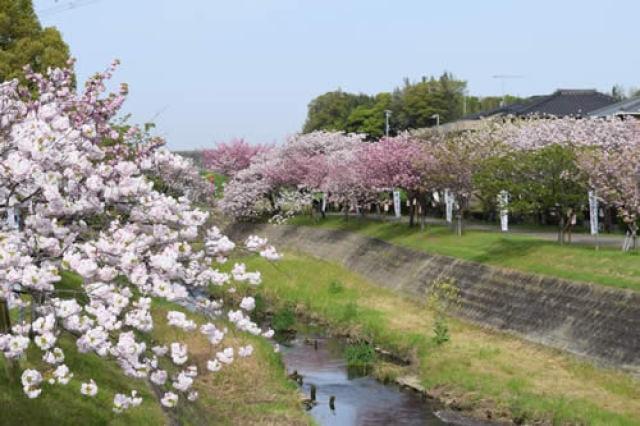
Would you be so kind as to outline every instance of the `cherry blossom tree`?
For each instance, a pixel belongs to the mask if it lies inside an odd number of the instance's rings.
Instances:
[[[430,183],[431,187],[442,193],[449,191],[455,199],[457,226],[457,233],[462,236],[462,221],[475,189],[473,178],[484,160],[500,153],[502,145],[501,136],[496,137],[496,133],[501,131],[501,127],[487,122],[485,127],[480,131],[470,131],[446,135],[439,132],[422,136],[430,155],[433,159],[430,164],[430,168],[427,179]]]
[[[429,178],[433,168],[435,160],[428,151],[426,144],[412,138],[406,133],[393,138],[384,138],[377,142],[362,145],[360,152],[356,156],[359,160],[356,166],[359,171],[360,179],[364,180],[364,185],[374,192],[388,192],[395,189],[402,189],[406,191],[410,200],[417,200],[420,204],[422,215],[422,227],[424,223],[432,183]],[[416,208],[415,203],[410,203],[410,225],[413,225]]]
[[[588,176],[591,187],[602,200],[616,208],[620,217],[628,228],[628,235],[631,240],[631,247],[635,249],[637,245],[638,222],[640,214],[640,126],[633,120],[602,122],[598,137],[591,147],[582,150],[578,156],[578,163]]]
[[[225,143],[219,143],[212,149],[206,149],[202,151],[203,161],[205,167],[217,173],[230,177],[234,176],[240,171],[249,167],[253,158],[258,155],[267,152],[272,149],[272,145],[256,144],[250,144],[243,139],[239,138]]]
[[[577,178],[570,178],[571,170],[577,168],[588,177],[590,187],[609,205],[615,207],[634,238],[637,232],[637,161],[639,153],[639,127],[636,121],[615,118],[603,119],[598,118],[588,119],[569,118],[539,120],[529,119],[514,123],[508,137],[505,138],[507,144],[514,149],[527,150],[539,150],[554,146],[560,147],[575,156],[574,162],[567,165],[564,177],[568,179],[565,187],[572,185]],[[561,223],[571,223],[568,216],[575,213],[576,208],[575,203],[560,212]],[[582,190],[581,199],[586,203],[586,191]]]
[[[359,150],[351,149],[346,149],[342,151],[335,151],[327,156],[327,175],[323,182],[321,189],[327,194],[327,201],[341,206],[347,220],[349,211],[352,207],[363,206],[367,203],[372,202],[376,200],[376,193],[372,192],[369,186],[366,185],[359,171],[359,164],[362,159],[358,156]]]
[[[192,386],[199,373],[190,361],[187,345],[178,341],[151,347],[140,337],[154,328],[151,312],[155,297],[183,304],[187,302],[213,317],[224,317],[242,331],[270,337],[273,331],[264,331],[250,320],[251,301],[244,301],[239,309],[223,310],[222,302],[203,297],[206,286],[245,282],[256,285],[260,283],[260,273],[247,271],[244,265],[237,263],[229,273],[210,266],[215,263],[224,263],[235,245],[215,227],[202,229],[209,214],[192,207],[186,195],[177,198],[157,190],[149,176],[161,175],[171,186],[184,184],[174,174],[188,165],[162,149],[160,140],[139,138],[135,130],[123,132],[111,124],[125,99],[126,85],[118,93],[105,95],[105,84],[117,64],[89,79],[80,93],[74,89],[71,69],[53,69],[45,75],[26,73],[34,89],[29,91],[14,81],[0,83],[0,208],[20,212],[20,227],[3,226],[0,232],[0,303],[5,321],[0,332],[0,351],[8,361],[24,357],[29,347],[39,348],[45,368],[24,370],[21,385],[29,398],[36,398],[48,387],[68,384],[74,374],[64,362],[65,354],[57,344],[63,332],[75,338],[78,351],[115,359],[128,377],[148,378],[164,395],[160,402],[166,407],[175,407],[180,399],[193,400],[198,397]],[[207,369],[214,372],[234,361],[235,352],[241,357],[251,354],[251,348],[221,347],[226,331],[213,323],[197,324],[180,311],[169,311],[167,319],[171,326],[204,334],[218,352],[207,364]],[[72,271],[83,279],[76,297],[59,290],[62,270]],[[264,239],[252,237],[245,242],[246,250],[253,251],[274,261],[280,256]],[[113,395],[113,411],[121,412],[141,404],[143,400],[135,393]],[[8,309],[23,310],[28,304],[32,305],[30,322],[8,323]],[[100,384],[87,377],[78,389],[89,398],[100,391]],[[179,371],[173,376],[158,366],[160,357],[168,357]]]
[[[220,209],[227,215],[237,220],[248,220],[272,213],[275,209],[275,195],[276,188],[272,181],[267,177],[268,168],[272,161],[277,161],[274,151],[259,156],[249,167],[238,172],[224,187],[224,195],[219,204]]]
[[[265,215],[279,214],[278,206],[282,204],[281,195],[287,193],[286,199],[298,198],[295,204],[301,208],[305,207],[304,201],[310,202],[309,194],[327,190],[326,182],[331,171],[338,164],[347,164],[339,161],[363,143],[360,135],[347,135],[335,132],[319,132],[289,136],[284,144],[262,154],[255,156],[250,166],[237,174],[225,187],[224,196],[220,204],[223,211],[239,219],[248,219]],[[301,196],[295,197],[296,191]]]
[[[544,119],[531,118],[491,124],[471,136],[483,146],[489,139],[499,143],[500,151],[494,152],[484,164],[485,169],[480,171],[480,181],[483,192],[488,190],[488,199],[495,198],[497,192],[509,186],[514,198],[514,207],[523,206],[555,210],[559,218],[559,241],[564,241],[564,232],[571,229],[572,218],[587,200],[587,190],[582,183],[586,174],[590,187],[608,204],[617,208],[622,218],[634,236],[636,227],[635,201],[637,174],[635,170],[638,150],[638,124],[633,120],[607,119],[548,118]]]

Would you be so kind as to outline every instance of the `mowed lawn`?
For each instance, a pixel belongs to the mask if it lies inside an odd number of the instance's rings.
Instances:
[[[459,407],[484,418],[489,410],[494,418],[511,419],[530,424],[631,425],[640,425],[640,382],[620,372],[598,368],[570,356],[511,336],[450,319],[451,341],[439,346],[433,342],[433,313],[422,304],[372,284],[362,277],[337,264],[298,254],[286,253],[281,261],[271,264],[256,255],[245,259],[248,267],[262,271],[261,295],[274,310],[292,309],[304,316],[324,318],[335,332],[348,333],[353,337],[361,337],[413,360],[411,367],[395,367],[386,363],[376,366],[383,377],[414,375],[425,387],[449,400],[455,399]]]
[[[577,281],[590,282],[607,286],[640,290],[640,252],[625,253],[616,248],[601,248],[597,252],[594,247],[579,244],[561,246],[557,242],[542,240],[531,236],[515,233],[503,233],[487,231],[467,230],[462,237],[456,236],[450,228],[439,225],[429,225],[421,232],[419,226],[411,228],[405,223],[385,222],[371,219],[350,217],[346,222],[343,217],[332,216],[317,221],[308,217],[296,217],[290,223],[296,225],[312,226],[350,231],[414,249],[527,272],[541,274]]]

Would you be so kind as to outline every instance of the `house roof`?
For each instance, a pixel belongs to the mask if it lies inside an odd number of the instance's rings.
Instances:
[[[587,115],[595,117],[603,117],[621,115],[640,115],[640,96],[625,100],[592,111]]]
[[[494,116],[509,115],[523,116],[532,115],[549,115],[561,117],[566,116],[580,116],[589,114],[592,111],[606,107],[615,103],[615,99],[612,97],[594,90],[562,89],[558,89],[553,94],[545,96],[534,96],[527,99],[523,102],[505,106],[464,117],[464,119],[477,119]]]

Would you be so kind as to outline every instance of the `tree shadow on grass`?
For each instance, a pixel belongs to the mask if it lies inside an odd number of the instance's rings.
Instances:
[[[487,249],[483,253],[473,257],[470,260],[481,263],[485,263],[525,257],[531,253],[547,246],[555,244],[547,241],[538,241],[533,239],[527,240],[519,240],[506,238],[502,238],[491,243]]]

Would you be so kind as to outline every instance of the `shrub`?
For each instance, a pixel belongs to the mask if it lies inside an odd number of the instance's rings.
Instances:
[[[334,280],[329,284],[328,291],[329,294],[337,294],[343,292],[344,288],[343,284],[339,281]]]
[[[453,280],[449,279],[439,279],[434,282],[428,291],[427,298],[427,306],[434,311],[435,315],[433,330],[434,334],[433,340],[438,346],[450,340],[449,328],[446,314],[451,308],[455,308],[459,303],[459,289]]]
[[[293,311],[288,307],[284,307],[275,313],[272,320],[272,326],[275,332],[283,332],[288,331],[292,329],[295,323],[295,315]]]
[[[345,349],[344,354],[348,367],[369,367],[375,362],[376,354],[373,346],[365,342],[348,345]]]

